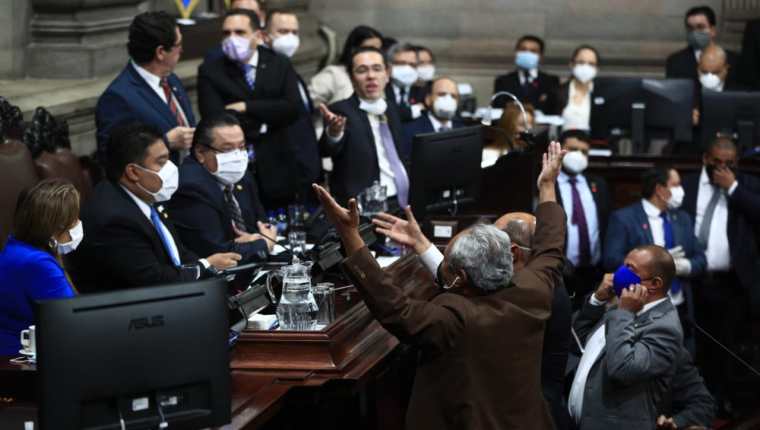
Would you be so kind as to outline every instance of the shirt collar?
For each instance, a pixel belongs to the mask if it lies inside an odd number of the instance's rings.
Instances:
[[[710,184],[710,180],[707,174],[705,166],[702,166],[700,177],[699,181],[700,185],[708,185]]]
[[[150,219],[151,209],[150,205],[143,200],[137,196],[124,186],[120,184],[119,186],[132,198],[138,207],[145,216]]]
[[[160,88],[161,78],[144,68],[140,66],[132,60],[132,64],[135,68],[138,73],[146,82],[150,87],[155,88]]]
[[[663,211],[662,211],[653,204],[648,200],[647,199],[643,199],[641,200],[643,208],[646,214],[650,217],[659,217]]]
[[[428,117],[432,123],[433,127],[436,132],[440,130],[441,127],[448,127],[450,130],[452,127],[451,120],[444,122],[439,121],[432,113],[433,112],[428,112]]]
[[[247,63],[248,64],[254,67],[254,68],[257,67],[259,58],[259,52],[258,48],[257,48],[253,50],[253,54]]]
[[[669,298],[666,294],[666,296],[660,299],[650,303],[644,305],[640,311],[636,313],[636,316],[639,316],[647,312],[664,301],[669,299]]]
[[[529,77],[532,81],[538,77],[538,68],[528,69],[530,70],[519,69],[519,71],[523,79],[528,79]]]
[[[572,176],[568,175],[564,170],[560,170],[560,172],[558,178],[559,182],[564,183],[569,183],[571,177],[574,177]],[[583,174],[578,174],[574,176],[578,184],[580,184],[585,183],[585,178]]]

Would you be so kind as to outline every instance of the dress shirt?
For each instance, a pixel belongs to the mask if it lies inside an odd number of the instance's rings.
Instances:
[[[574,81],[569,82],[568,102],[562,113],[562,115],[564,122],[563,129],[568,130],[573,129],[590,130],[591,96],[593,89],[593,83],[590,84],[589,89],[579,105],[574,102],[577,91],[576,92]]]
[[[719,199],[712,218],[710,228],[707,246],[705,253],[708,271],[726,271],[731,268],[730,253],[727,231],[728,215],[728,200],[725,192]],[[714,188],[711,184],[705,168],[703,166],[700,176],[698,190],[695,223],[695,235],[698,235],[706,210],[708,204],[712,196]],[[728,196],[732,195],[739,183],[735,182],[728,190]],[[715,187],[720,191],[723,189]]]
[[[665,247],[665,243],[663,221],[660,215],[662,211],[649,201],[646,199],[642,199],[641,203],[647,216],[648,222],[653,240],[653,244],[658,246]]]
[[[423,265],[434,277],[437,275],[437,271],[444,258],[443,254],[440,251],[435,245],[431,244],[426,251],[419,255],[419,257]]]
[[[534,68],[527,71],[520,69],[518,69],[518,75],[519,81],[521,85],[525,85],[526,79],[530,82],[533,82],[538,76],[538,69]]]
[[[597,265],[601,257],[601,253],[599,235],[599,225],[597,215],[596,205],[587,181],[584,175],[580,174],[575,176],[577,181],[576,184],[581,200],[583,207],[588,229],[592,265]],[[561,171],[558,178],[558,183],[563,206],[565,210],[567,221],[567,235],[566,256],[573,264],[577,266],[579,262],[579,237],[578,228],[572,222],[572,213],[573,205],[571,184],[569,183],[570,177],[563,171]]]
[[[247,64],[248,64],[254,67],[250,73],[251,78],[254,80],[255,83],[259,56],[259,54],[258,49],[254,49],[253,54],[249,60]]]
[[[428,112],[428,117],[431,122],[433,126],[434,132],[439,132],[442,127],[446,127],[450,130],[453,129],[452,121],[451,120],[447,120],[444,122],[442,122],[435,117],[432,113],[433,112]]]
[[[414,104],[409,104],[409,94],[410,96],[411,86],[405,88],[405,92],[403,100],[401,97],[401,88],[393,83],[392,87],[394,92],[395,100],[399,106],[405,102],[409,105],[413,119],[420,117],[422,112],[422,104],[418,101]]]
[[[577,368],[568,399],[568,409],[571,416],[577,424],[582,416],[583,399],[588,377],[595,363],[601,355],[606,344],[605,331],[605,324],[601,324],[588,339],[587,341]],[[640,311],[636,313],[637,317],[645,313],[662,302],[669,298],[665,297],[644,305]],[[602,306],[606,303],[599,301],[593,293],[589,300],[592,305],[597,306]]]
[[[164,103],[168,104],[164,90],[161,86],[161,77],[158,76],[143,68],[133,61],[132,64],[138,73],[148,85],[158,96]],[[189,123],[180,103],[172,91],[172,96],[178,111],[184,120],[185,124],[189,124]]]

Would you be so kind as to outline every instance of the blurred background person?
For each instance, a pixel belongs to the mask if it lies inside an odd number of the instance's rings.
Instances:
[[[516,103],[509,103],[504,108],[501,117],[495,126],[490,127],[485,140],[481,167],[485,168],[495,164],[498,158],[512,151],[523,151],[528,147],[528,143],[524,141],[520,134],[533,128],[535,121],[535,113],[531,104],[524,105],[525,111],[525,118]]]
[[[545,42],[536,35],[523,35],[517,42],[515,48],[515,70],[507,74],[499,76],[494,80],[494,94],[500,91],[506,91],[512,93],[524,104],[531,104],[537,110],[547,114],[555,112],[556,108],[555,98],[559,85],[559,77],[540,71],[540,65],[545,49]],[[503,107],[509,99],[505,97],[499,97],[492,102],[494,107]]]
[[[388,51],[387,56],[391,63],[391,83],[386,89],[386,100],[392,100],[398,105],[401,116],[402,122],[409,122],[420,117],[424,108],[423,99],[417,99],[412,93],[413,86],[417,81],[419,76],[417,72],[417,52],[414,46],[405,42],[393,44]]]
[[[598,51],[590,45],[581,45],[575,49],[571,57],[570,66],[572,75],[569,80],[561,85],[557,97],[557,113],[561,115],[564,121],[563,130],[580,129],[590,131],[591,100],[593,91],[593,81],[598,72],[599,56]]]
[[[464,126],[463,122],[456,117],[460,98],[458,90],[457,84],[453,79],[446,77],[441,77],[433,81],[431,86],[432,90],[425,98],[425,107],[426,111],[420,117],[413,121],[404,124],[404,147],[402,151],[410,160],[411,154],[412,142],[415,135],[420,134],[447,131]]]
[[[0,252],[0,356],[17,356],[21,347],[19,333],[35,323],[34,312],[34,301],[41,300],[74,297],[75,291],[64,269],[61,256],[75,250],[83,238],[83,230],[79,215],[79,194],[72,184],[57,178],[40,182],[19,195],[13,222],[13,229],[4,248]]]

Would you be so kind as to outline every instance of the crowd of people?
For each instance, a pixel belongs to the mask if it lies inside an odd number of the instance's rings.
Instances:
[[[570,56],[571,79],[564,82],[540,69],[546,43],[539,37],[526,34],[515,44],[515,71],[495,78],[494,93],[505,90],[519,97],[529,111],[562,116],[565,128],[543,157],[535,214],[508,213],[492,224],[478,224],[456,235],[442,254],[423,234],[409,207],[409,170],[414,135],[461,128],[459,83],[438,73],[432,50],[390,38],[363,24],[349,32],[339,59],[306,81],[289,62],[300,46],[298,17],[293,12],[263,9],[255,0],[234,0],[221,21],[221,44],[208,52],[198,70],[198,111],[173,71],[182,55],[183,36],[174,18],[163,12],[145,12],[135,17],[129,29],[128,63],[100,97],[96,106],[97,159],[104,176],[85,201],[73,185],[59,178],[42,181],[19,195],[10,236],[0,254],[0,355],[16,355],[20,349],[19,332],[34,323],[33,302],[96,292],[203,279],[238,264],[269,259],[279,231],[267,221],[267,212],[295,204],[323,207],[344,243],[345,266],[372,313],[394,336],[421,349],[407,420],[408,428],[541,428],[576,429],[709,428],[717,413],[730,414],[732,395],[724,352],[695,333],[698,322],[730,347],[752,339],[751,322],[760,308],[760,268],[756,233],[760,228],[760,179],[738,172],[738,149],[730,137],[717,135],[704,151],[700,172],[682,177],[673,166],[657,166],[641,176],[641,200],[614,212],[606,180],[587,173],[591,103],[601,58],[594,46],[580,45]],[[403,218],[383,213],[373,220],[378,232],[416,252],[442,291],[429,302],[408,297],[374,261],[359,235],[356,197],[376,182],[386,188],[390,212],[401,209]],[[666,76],[693,79],[697,87],[719,92],[740,88],[736,72],[737,55],[716,45],[716,16],[710,7],[695,7],[685,14],[688,46],[667,59]],[[519,137],[528,125],[515,104],[500,96],[493,105],[505,108],[500,124],[506,137],[485,151],[484,157],[497,157],[522,148]],[[330,157],[332,170],[325,176],[321,158]]]

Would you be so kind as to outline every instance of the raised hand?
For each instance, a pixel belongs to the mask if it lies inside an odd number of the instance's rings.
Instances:
[[[405,210],[407,221],[386,213],[379,213],[372,221],[378,232],[389,237],[393,240],[399,243],[414,249],[417,254],[421,254],[426,251],[431,244],[424,235],[412,212],[411,207],[407,206]]]
[[[553,188],[562,167],[562,160],[567,151],[562,149],[559,142],[554,141],[549,144],[546,153],[543,154],[542,165],[542,170],[538,178],[537,184],[539,188],[543,185],[551,185]]]
[[[347,254],[351,254],[364,246],[364,243],[360,236],[358,231],[359,221],[359,213],[356,199],[351,198],[347,209],[338,204],[328,191],[316,184],[311,184],[323,207],[328,220],[334,225],[344,244]]]
[[[328,107],[324,104],[320,104],[319,109],[323,117],[328,136],[335,138],[339,137],[343,132],[345,128],[346,122],[346,117],[336,114],[330,111]]]

